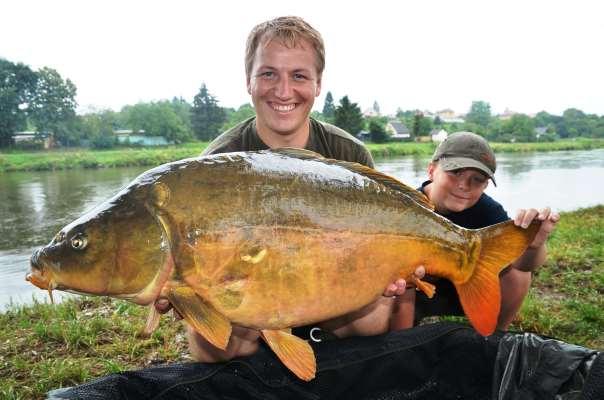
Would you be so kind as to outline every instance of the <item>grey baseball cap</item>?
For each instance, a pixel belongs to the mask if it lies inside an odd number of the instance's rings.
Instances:
[[[437,148],[432,158],[432,161],[438,161],[439,165],[446,171],[449,171],[464,168],[475,168],[485,173],[493,182],[496,186],[494,175],[496,168],[496,161],[494,153],[487,141],[481,136],[471,132],[456,132],[449,135]]]

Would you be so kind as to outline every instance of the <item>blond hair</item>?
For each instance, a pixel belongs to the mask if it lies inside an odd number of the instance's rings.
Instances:
[[[316,56],[316,69],[319,76],[321,76],[325,65],[325,52],[323,39],[318,31],[300,17],[292,16],[279,17],[262,23],[253,28],[248,37],[246,45],[245,64],[246,76],[249,80],[257,47],[262,43],[267,44],[276,39],[282,44],[290,49],[300,44],[300,40],[306,40],[313,46]]]

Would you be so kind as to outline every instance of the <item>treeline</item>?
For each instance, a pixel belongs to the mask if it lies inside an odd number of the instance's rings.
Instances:
[[[20,63],[16,64],[0,58],[0,148],[9,147],[13,142],[14,132],[34,126],[38,132],[61,131],[75,118],[76,97],[76,86],[68,79],[64,80],[56,70],[46,67],[34,72],[30,67]]]
[[[587,114],[575,108],[570,108],[564,111],[561,117],[542,111],[533,116],[519,113],[503,116],[496,116],[492,114],[490,104],[485,101],[474,101],[464,118],[464,122],[447,124],[435,118],[433,122],[435,126],[442,126],[450,132],[462,130],[475,132],[484,136],[489,140],[500,142],[521,142],[552,141],[559,139],[582,137],[591,138],[604,138],[604,117],[593,114]]]
[[[87,145],[98,148],[108,148],[118,144],[116,132],[120,130],[128,130],[133,134],[162,137],[173,143],[181,143],[196,139],[205,141],[213,139],[223,130],[255,114],[251,105],[246,104],[236,109],[220,107],[216,98],[209,93],[204,83],[195,97],[192,104],[181,98],[125,106],[118,112],[111,110],[95,110],[82,115],[75,114],[77,89],[74,83],[68,79],[64,79],[57,71],[46,67],[36,71],[21,63],[15,63],[0,58],[0,148],[13,147],[15,134],[21,131],[33,131],[40,139],[52,135],[55,144],[68,147]]]
[[[356,103],[351,103],[347,96],[342,98],[338,106],[333,105],[333,96],[328,91],[322,113],[313,113],[315,117],[339,126],[354,134],[365,131],[373,142],[382,143],[390,140],[391,134],[386,128],[389,122],[394,121],[401,122],[408,130],[410,141],[422,136],[427,136],[435,130],[445,129],[448,133],[459,131],[469,131],[477,133],[494,142],[522,142],[553,141],[560,139],[581,137],[592,138],[604,138],[604,116],[588,114],[574,108],[566,109],[560,117],[543,111],[533,116],[518,113],[502,116],[492,115],[490,103],[483,101],[474,101],[466,114],[458,117],[456,122],[449,122],[436,115],[416,110],[397,110],[395,117],[381,116],[378,103],[374,102],[370,117],[364,117]]]
[[[124,106],[120,111],[106,110],[94,110],[82,115],[75,114],[77,87],[68,79],[64,79],[56,70],[45,67],[35,71],[26,65],[0,59],[0,148],[13,147],[15,133],[21,131],[33,131],[40,138],[52,135],[55,143],[61,146],[89,146],[97,148],[109,148],[118,144],[116,131],[125,130],[133,134],[165,138],[168,142],[179,143],[195,140],[209,141],[225,130],[256,113],[250,104],[245,104],[236,109],[221,107],[204,83],[195,96],[192,104],[181,98]],[[409,129],[410,139],[428,135],[436,128],[443,128],[449,132],[467,130],[478,133],[493,141],[510,142],[552,141],[561,138],[583,137],[604,138],[604,117],[584,113],[577,109],[567,109],[561,117],[542,112],[533,117],[521,113],[504,120],[492,115],[489,103],[482,101],[474,101],[463,122],[448,122],[415,110],[398,110],[395,116],[381,116],[378,102],[374,102],[372,116],[364,116],[358,105],[345,96],[335,104],[332,94],[328,92],[321,112],[313,111],[313,117],[336,125],[355,135],[364,132],[373,142],[389,142],[391,133],[387,127],[392,119],[401,122]]]

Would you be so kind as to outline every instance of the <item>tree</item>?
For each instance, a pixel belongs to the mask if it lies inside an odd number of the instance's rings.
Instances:
[[[192,109],[192,105],[184,99],[180,97],[174,97],[171,101],[171,107],[185,126],[187,131],[190,135],[192,133],[191,116]]]
[[[411,118],[415,115],[416,111],[410,110],[405,111],[403,110],[399,107],[396,112],[396,118],[400,120]]]
[[[330,91],[328,91],[325,100],[322,112],[324,118],[329,121],[330,120],[334,117],[335,111],[335,107],[332,94]]]
[[[562,132],[566,133],[566,137],[591,136],[591,125],[588,116],[580,110],[574,108],[570,108],[565,110],[562,115],[561,128]],[[560,134],[562,138],[562,133],[560,133]]]
[[[334,117],[334,124],[339,127],[354,135],[358,134],[363,129],[363,117],[360,109],[356,103],[351,103],[347,95],[340,100],[340,104],[336,107]]]
[[[466,122],[475,124],[480,126],[486,128],[490,122],[492,118],[490,105],[488,102],[480,101],[473,101],[470,110],[467,114],[465,120]]]
[[[413,117],[412,130],[413,137],[424,136],[428,136],[433,127],[433,123],[431,119],[424,116],[423,113],[418,111]]]
[[[255,111],[253,107],[250,103],[245,103],[236,110],[232,109],[225,109],[226,117],[226,121],[223,125],[221,130],[225,131],[245,120],[254,116],[255,116]]]
[[[384,125],[380,119],[374,118],[369,119],[369,131],[372,142],[377,143],[383,143],[388,141],[389,135],[386,130]]]
[[[27,66],[20,63],[16,64],[4,59],[0,59],[0,148],[4,148],[13,144],[13,134],[17,131],[25,128],[27,115],[31,100],[36,87],[37,75]]]
[[[34,95],[32,100],[30,113],[31,119],[35,126],[37,132],[44,133],[53,133],[56,140],[65,145],[72,145],[70,138],[72,133],[69,129],[70,124],[70,120],[75,119],[75,109],[77,104],[75,98],[77,90],[75,85],[68,79],[64,80],[56,70],[46,67],[42,67],[37,73],[38,78]]]
[[[191,139],[191,132],[188,127],[188,120],[191,116],[183,115],[178,111],[182,104],[175,105],[173,101],[163,100],[163,101],[147,103],[141,103],[131,106],[126,106],[121,110],[123,120],[127,128],[137,132],[144,131],[145,135],[152,136],[161,136],[170,141],[179,142],[183,142]]]
[[[503,123],[502,130],[504,133],[504,135],[509,135],[513,139],[520,142],[532,142],[536,140],[536,136],[534,123],[532,119],[528,116],[523,114],[515,114],[508,120]]]
[[[218,102],[215,97],[209,93],[205,84],[203,83],[198,94],[194,96],[193,106],[191,112],[191,120],[193,132],[198,139],[203,140],[212,140],[220,134],[222,125],[226,120],[226,116],[224,110],[218,106]]]
[[[114,132],[120,126],[118,113],[111,110],[101,110],[96,112],[92,112],[78,117],[79,123],[79,132],[82,138],[89,140],[92,146],[98,148],[108,148],[114,146],[116,143],[116,138]],[[80,137],[73,137],[72,140],[79,141]]]

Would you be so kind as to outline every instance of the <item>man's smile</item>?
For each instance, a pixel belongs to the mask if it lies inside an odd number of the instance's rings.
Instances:
[[[289,112],[295,109],[296,107],[296,103],[288,104],[278,104],[273,102],[269,102],[269,104],[273,110],[280,112]]]

